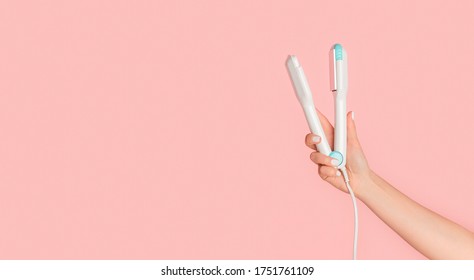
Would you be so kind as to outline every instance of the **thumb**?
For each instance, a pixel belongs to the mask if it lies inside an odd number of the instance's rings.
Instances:
[[[347,138],[349,143],[352,143],[360,147],[360,145],[357,134],[354,118],[354,112],[352,111],[347,114]]]

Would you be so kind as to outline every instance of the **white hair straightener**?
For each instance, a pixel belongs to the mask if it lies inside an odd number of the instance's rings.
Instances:
[[[332,151],[326,137],[318,116],[314,105],[311,91],[302,67],[295,55],[290,55],[287,60],[287,67],[298,99],[302,107],[311,132],[321,137],[321,142],[316,145],[319,152],[336,159],[340,162],[337,167],[342,173],[353,203],[355,219],[353,255],[353,259],[356,259],[358,235],[358,221],[357,206],[355,196],[349,184],[349,178],[346,169],[347,128],[346,119],[346,101],[348,84],[347,63],[347,53],[340,44],[336,44],[331,47],[329,54],[330,64],[330,88],[333,93],[335,105],[334,144],[334,150]]]

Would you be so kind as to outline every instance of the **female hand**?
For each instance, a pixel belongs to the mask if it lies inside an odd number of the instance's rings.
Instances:
[[[346,169],[349,176],[350,183],[355,195],[384,222],[419,252],[431,259],[474,259],[474,233],[454,222],[424,207],[399,191],[371,170],[368,165],[357,136],[355,124],[352,111],[347,116],[347,156]],[[331,163],[332,158],[316,151],[311,152],[310,159],[319,166],[319,174],[321,178],[344,192],[348,192],[342,175],[337,175],[338,170]],[[324,132],[331,147],[334,139],[334,129],[325,116],[318,111],[319,116]],[[317,135],[308,134],[305,141],[307,146],[314,150],[317,150],[315,144],[321,142]],[[313,137],[318,138],[313,141]]]
[[[371,172],[357,136],[355,124],[353,117],[354,115],[352,111],[347,114],[347,148],[346,169],[349,176],[351,186],[356,196],[360,193],[364,186],[368,186],[371,179]],[[316,151],[310,154],[310,159],[319,166],[319,174],[321,178],[340,190],[346,192],[348,192],[341,172],[336,168],[338,161],[335,160],[333,165],[333,158],[318,152],[316,146],[321,140],[320,136],[311,133],[306,135],[305,142],[308,147]],[[333,150],[334,128],[323,114],[317,111],[322,126],[331,149]]]

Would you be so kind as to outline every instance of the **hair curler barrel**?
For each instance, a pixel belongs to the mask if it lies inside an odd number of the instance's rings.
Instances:
[[[295,55],[290,55],[287,60],[287,68],[289,72],[297,97],[304,111],[307,122],[312,133],[321,136],[321,142],[315,146],[317,146],[318,151],[326,155],[331,155],[331,149],[326,138],[325,134],[316,111],[313,101],[311,91],[302,67],[297,59]]]

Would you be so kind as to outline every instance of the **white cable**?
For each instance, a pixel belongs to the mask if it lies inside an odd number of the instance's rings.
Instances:
[[[351,187],[350,186],[349,181],[349,177],[345,168],[346,167],[344,167],[340,169],[343,175],[346,186],[350,194],[353,203],[354,211],[354,231],[353,252],[353,260],[356,260],[357,253],[358,233],[358,212],[356,200],[355,196]]]

